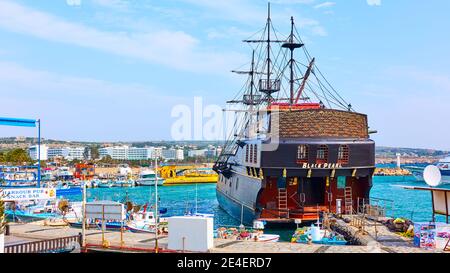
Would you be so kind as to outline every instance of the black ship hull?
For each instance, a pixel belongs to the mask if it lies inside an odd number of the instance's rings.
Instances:
[[[374,170],[374,142],[370,140],[364,141],[313,141],[291,141],[287,143],[280,144],[276,151],[258,153],[259,161],[258,167],[240,166],[234,166],[230,176],[220,174],[216,192],[219,206],[234,218],[244,224],[251,225],[254,220],[261,220],[271,225],[294,224],[298,219],[304,222],[315,221],[319,218],[320,212],[335,212],[339,210],[343,213],[351,207],[352,212],[356,211],[361,203],[369,200],[369,193],[372,186],[372,177]],[[328,163],[317,163],[317,159],[313,156],[304,163],[296,161],[297,147],[301,145],[309,145],[311,152],[325,143],[329,149]],[[344,166],[337,161],[338,147],[343,145],[348,146],[351,152],[349,156],[348,163]],[[245,158],[245,148],[236,154],[235,162]],[[332,155],[335,151],[336,155]]]

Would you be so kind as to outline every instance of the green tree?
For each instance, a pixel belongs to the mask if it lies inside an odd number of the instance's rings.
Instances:
[[[12,163],[15,164],[30,163],[33,161],[32,160],[26,150],[19,148],[18,148],[7,152],[3,157],[4,157],[4,162]]]
[[[99,146],[98,145],[94,145],[90,147],[91,159],[94,160],[100,158],[99,150]]]
[[[5,202],[3,200],[3,192],[0,188],[0,234],[3,234],[5,230],[6,223],[5,206]]]
[[[107,155],[103,157],[100,162],[102,163],[106,163],[110,164],[114,163],[114,161],[110,155]]]

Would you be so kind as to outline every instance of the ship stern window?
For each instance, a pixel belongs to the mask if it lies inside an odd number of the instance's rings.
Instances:
[[[297,157],[297,163],[308,163],[309,149],[308,145],[300,145],[298,146]]]
[[[248,163],[249,161],[249,145],[246,145],[246,148],[245,161],[246,162]]]
[[[342,145],[339,147],[338,156],[338,163],[343,164],[348,164],[349,160],[349,146],[347,145]]]
[[[316,160],[317,164],[323,164],[328,162],[328,146],[326,145],[320,145],[317,151],[317,155]]]

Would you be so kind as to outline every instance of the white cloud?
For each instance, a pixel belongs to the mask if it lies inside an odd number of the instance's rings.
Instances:
[[[67,5],[72,6],[80,6],[82,2],[82,0],[66,0]]]
[[[211,28],[207,30],[207,35],[208,39],[227,39],[231,38],[237,40],[241,39],[245,37],[248,37],[253,33],[245,31],[233,26],[230,27],[224,28]]]
[[[431,96],[434,95],[429,93],[432,86],[434,89],[439,91],[433,93],[438,96],[446,95],[450,95],[450,77],[447,75],[441,74],[431,71],[416,67],[410,66],[399,66],[395,67],[391,67],[386,70],[387,74],[402,79],[402,81],[410,83],[415,82],[416,90],[423,93],[423,95]]]
[[[111,8],[121,10],[127,10],[129,6],[130,2],[122,0],[91,0],[95,5],[99,5],[99,6]]]
[[[44,126],[42,134],[44,138],[95,140],[93,139],[114,140],[135,139],[167,138],[171,123],[164,123],[152,122],[156,118],[169,119],[171,106],[186,102],[185,98],[175,96],[167,88],[164,92],[136,83],[117,83],[86,77],[67,75],[25,67],[15,63],[0,61],[0,94],[2,98],[2,115],[35,118],[42,118]],[[19,131],[9,128],[0,128],[0,135],[29,134],[30,131]]]
[[[204,10],[201,16],[218,19],[236,22],[240,24],[255,27],[262,27],[266,21],[267,15],[267,5],[255,4],[255,1],[241,0],[213,1],[209,0],[179,0],[196,6]],[[277,4],[271,6],[271,16],[275,25],[285,22],[285,25],[288,26],[289,18],[296,13],[298,13],[298,9],[293,9],[293,7],[285,8],[280,8],[284,5],[291,4],[303,4],[307,5],[315,3],[316,0],[278,0],[270,2]],[[324,27],[317,20],[298,15],[298,20],[305,22],[301,26],[308,29],[313,35],[325,36],[327,33]]]
[[[311,4],[315,2],[315,0],[272,0],[269,2],[273,3],[280,4]]]
[[[335,6],[337,4],[334,2],[323,2],[323,3],[315,5],[314,7],[315,9],[328,8]]]
[[[15,63],[11,62],[0,61],[0,83],[2,87],[2,92],[6,92],[14,90],[14,95],[18,95],[22,94],[28,96],[39,93],[39,97],[51,100],[65,99],[68,97],[74,97],[78,98],[89,97],[101,98],[104,100],[120,101],[123,94],[131,96],[139,96],[145,98],[163,98],[164,96],[152,91],[150,88],[137,84],[118,84],[96,79],[85,77],[67,76],[46,71],[27,68]]]
[[[306,28],[310,30],[314,35],[321,36],[327,36],[328,34],[324,27],[316,20],[312,19],[304,18],[300,17],[300,19],[296,20],[296,24],[302,28]]]
[[[380,6],[381,4],[381,0],[366,0],[368,5],[373,6]]]
[[[108,32],[80,24],[70,22],[46,13],[31,9],[9,1],[0,1],[0,28],[10,31],[28,35],[55,42],[64,43],[99,50],[118,55],[139,59],[173,68],[190,71],[216,73],[225,71],[229,68],[235,67],[239,62],[242,56],[235,52],[218,52],[201,47],[199,40],[182,31],[172,31],[160,29],[149,32],[130,33],[126,32]]]

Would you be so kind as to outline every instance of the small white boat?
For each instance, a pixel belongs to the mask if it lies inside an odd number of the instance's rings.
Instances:
[[[278,242],[280,238],[280,236],[275,234],[256,234],[252,239],[258,242]]]
[[[155,233],[156,228],[156,224],[155,220],[154,213],[153,211],[142,211],[137,213],[133,213],[130,218],[132,219],[127,222],[128,227],[131,232],[142,233]],[[168,222],[166,218],[159,218],[159,223],[160,225],[164,225]]]
[[[155,186],[155,183],[157,183],[157,185],[163,185],[164,181],[164,179],[158,177],[157,179],[156,174],[153,170],[143,170],[142,172],[141,170],[139,177],[136,181],[136,184],[139,186]]]

